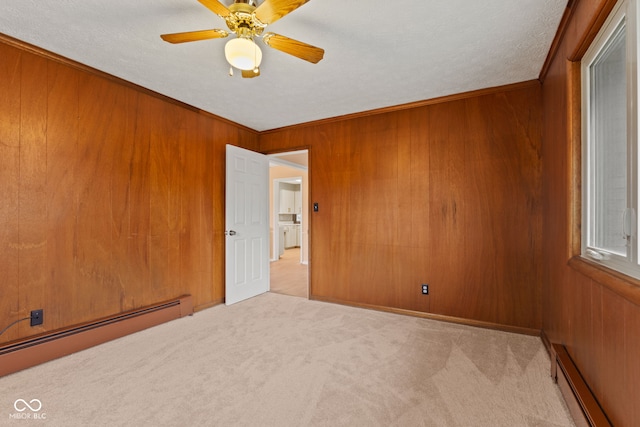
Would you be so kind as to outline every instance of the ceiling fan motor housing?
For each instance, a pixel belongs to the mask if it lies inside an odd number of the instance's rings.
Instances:
[[[256,36],[261,34],[266,26],[257,19],[253,13],[256,7],[248,3],[240,2],[236,2],[229,7],[230,13],[225,19],[228,28],[239,37],[252,39]]]
[[[231,3],[233,4],[247,4],[254,7],[254,8],[258,7],[258,0],[236,0]],[[229,9],[231,7],[230,5]]]

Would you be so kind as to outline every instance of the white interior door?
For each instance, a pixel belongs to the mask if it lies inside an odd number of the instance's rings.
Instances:
[[[225,216],[226,220],[225,281],[225,303],[229,305],[260,294],[269,291],[269,203],[268,196],[269,164],[266,156],[231,145],[226,145],[226,201]]]

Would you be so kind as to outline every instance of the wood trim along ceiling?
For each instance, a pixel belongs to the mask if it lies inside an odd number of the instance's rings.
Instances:
[[[612,10],[618,2],[618,0],[603,0],[602,4],[597,13],[592,17],[591,22],[587,25],[587,29],[576,45],[574,51],[566,58],[570,61],[580,61],[586,52]]]
[[[448,95],[441,97],[377,109],[365,111],[308,122],[285,127],[268,130],[260,132],[261,135],[280,132],[285,130],[289,130],[346,121],[393,112],[413,109],[433,105],[467,99],[495,93],[501,93],[524,88],[531,86],[539,86],[541,81],[535,80],[528,80],[530,81],[520,82],[498,87],[487,88],[458,94]]]
[[[554,59],[559,49],[566,30],[575,10],[575,5],[580,0],[569,0],[559,25],[546,58],[539,75],[539,81],[544,82],[550,67],[551,63]]]

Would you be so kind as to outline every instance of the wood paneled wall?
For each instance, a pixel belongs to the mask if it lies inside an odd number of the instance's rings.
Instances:
[[[311,202],[319,203],[319,211],[311,214],[311,296],[334,301],[410,310],[538,331],[541,325],[540,289],[541,269],[541,108],[540,87],[537,81],[397,111],[282,129],[260,134],[260,149],[266,152],[309,147]],[[430,296],[421,295],[421,283],[430,284]]]
[[[543,331],[552,342],[563,343],[614,426],[640,426],[640,288],[637,282],[615,278],[600,269],[590,267],[580,260],[568,261],[575,252],[576,243],[571,239],[579,233],[580,222],[579,215],[580,196],[579,191],[579,120],[574,113],[579,113],[579,86],[573,79],[577,61],[615,1],[607,0],[582,0],[571,2],[563,37],[558,40],[558,48],[549,64],[543,83],[544,138],[543,149],[544,238],[543,305]]]
[[[0,343],[94,319],[191,293],[196,308],[219,302],[224,298],[224,183],[225,143],[257,149],[258,134],[154,95],[127,83],[0,41],[0,328],[29,315],[30,310],[44,308],[45,325],[32,328],[27,321],[19,324],[0,337]]]

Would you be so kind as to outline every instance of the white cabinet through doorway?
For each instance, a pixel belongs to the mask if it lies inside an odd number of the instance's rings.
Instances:
[[[297,241],[297,234],[296,232],[299,227],[292,225],[285,225],[284,228],[284,245],[285,249],[292,248],[298,246]]]
[[[300,224],[296,224],[293,228],[295,236],[296,243],[295,244],[296,247],[301,247],[301,228]]]
[[[294,213],[294,191],[284,189],[280,189],[280,202],[279,200],[280,207],[279,212],[282,214],[290,213]]]
[[[279,214],[302,213],[302,196],[300,191],[296,191],[284,189],[281,189],[280,191],[279,210]]]
[[[294,191],[294,212],[297,213],[301,213],[302,211],[302,195],[301,191]]]

